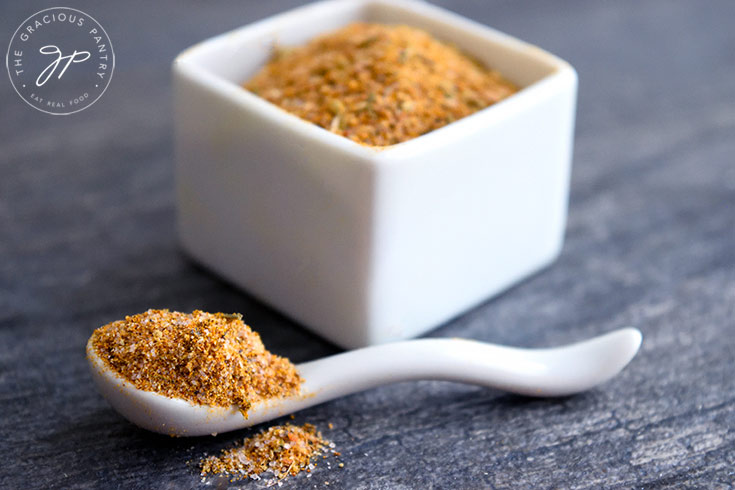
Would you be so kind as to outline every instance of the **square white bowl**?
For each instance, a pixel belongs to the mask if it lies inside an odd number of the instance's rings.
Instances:
[[[577,85],[576,73],[569,64],[538,48],[422,1],[327,0],[287,12],[208,40],[181,53],[173,64],[178,219],[181,244],[194,258],[332,342],[348,349],[417,336],[491,297],[553,261],[561,250],[565,228]],[[518,93],[490,107],[412,140],[384,148],[365,147],[303,120],[245,90],[240,86],[268,62],[273,44],[301,44],[316,36],[358,20],[413,25],[454,44],[522,87]]]

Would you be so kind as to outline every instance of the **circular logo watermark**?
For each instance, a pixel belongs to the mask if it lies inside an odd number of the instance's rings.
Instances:
[[[110,82],[114,69],[114,54],[111,42],[106,32],[96,20],[84,12],[69,7],[55,7],[39,11],[24,21],[14,33],[7,51],[6,64],[11,83],[18,94],[26,103],[43,112],[56,115],[65,115],[78,112],[90,106],[102,96]]]

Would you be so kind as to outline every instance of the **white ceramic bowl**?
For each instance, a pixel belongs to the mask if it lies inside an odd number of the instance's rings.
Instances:
[[[330,0],[305,6],[208,40],[183,52],[173,63],[177,193],[180,237],[184,248],[197,260],[334,343],[349,348],[413,337],[441,324],[552,262],[561,250],[565,226],[577,84],[575,71],[569,64],[540,49],[449,12],[420,1]],[[269,59],[273,43],[298,44],[357,20],[407,24],[425,29],[438,38],[452,42],[523,88],[520,92],[499,103],[418,138],[382,149],[367,148],[296,117],[240,87]]]

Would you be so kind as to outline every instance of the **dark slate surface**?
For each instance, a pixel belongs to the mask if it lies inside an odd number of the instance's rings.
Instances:
[[[304,411],[296,419],[320,425],[343,453],[344,469],[320,467],[311,478],[293,478],[283,487],[376,488],[499,488],[730,487],[735,481],[735,83],[735,3],[729,0],[695,2],[683,0],[526,2],[467,0],[451,2],[452,9],[542,46],[571,61],[581,76],[578,125],[567,240],[562,257],[549,269],[430,334],[438,336],[460,336],[520,346],[548,346],[577,340],[629,324],[640,327],[645,338],[641,353],[618,379],[583,395],[559,400],[528,399],[470,386],[436,382],[401,384],[374,390]],[[201,484],[187,461],[229,445],[249,431],[185,441],[149,434],[123,421],[94,390],[83,354],[85,340],[96,326],[149,307],[241,311],[273,350],[300,362],[336,352],[335,348],[190,262],[177,248],[174,223],[168,64],[177,52],[201,39],[291,7],[297,0],[202,2],[99,2],[79,0],[70,5],[95,15],[113,39],[118,65],[109,90],[96,105],[76,115],[55,118],[32,110],[15,95],[4,73],[0,83],[0,488],[190,488]],[[53,2],[4,2],[0,9],[0,39],[6,43],[21,20]]]

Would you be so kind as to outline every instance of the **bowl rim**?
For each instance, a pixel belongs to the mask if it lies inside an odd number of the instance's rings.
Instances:
[[[332,146],[356,157],[379,163],[407,159],[455,141],[468,133],[474,133],[490,126],[556,92],[559,86],[578,83],[576,71],[568,62],[536,46],[448,10],[428,3],[423,0],[323,0],[288,10],[206,39],[187,48],[177,55],[172,64],[173,72],[189,77],[243,108],[267,120],[327,146]],[[390,146],[372,146],[359,143],[307,121],[256,95],[200,65],[196,60],[202,51],[215,49],[256,30],[267,30],[292,17],[321,10],[326,10],[335,5],[347,3],[357,9],[372,6],[393,8],[398,7],[411,14],[420,15],[453,27],[458,28],[494,43],[503,45],[515,51],[523,51],[538,62],[552,67],[550,73],[520,89],[510,96],[478,111],[420,136]]]

